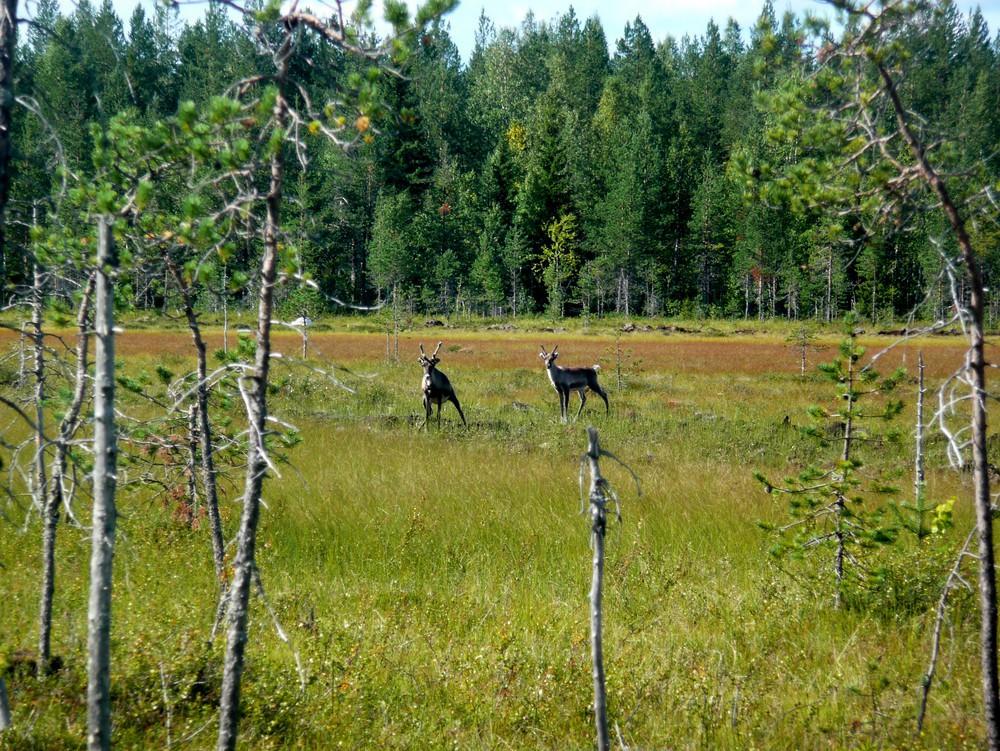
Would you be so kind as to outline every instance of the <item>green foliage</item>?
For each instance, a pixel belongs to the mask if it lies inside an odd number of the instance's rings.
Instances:
[[[639,18],[616,32],[568,11],[550,21],[526,20],[519,28],[497,31],[485,17],[481,36],[466,64],[437,14],[453,4],[437,0],[413,10],[398,2],[383,7],[395,37],[387,49],[401,77],[384,77],[378,63],[338,55],[304,29],[292,73],[316,105],[297,126],[302,164],[288,163],[289,181],[302,187],[284,210],[299,257],[297,270],[312,276],[323,294],[366,304],[381,298],[395,275],[404,304],[432,311],[562,309],[572,314],[618,312],[834,319],[852,306],[876,321],[912,310],[934,320],[946,312],[943,292],[925,288],[937,276],[942,222],[913,211],[927,196],[894,182],[894,172],[874,147],[863,151],[856,104],[872,100],[878,82],[870,70],[830,53],[823,24],[764,9],[748,34],[710,24],[700,36],[658,40]],[[51,223],[41,206],[54,205],[62,223],[75,206],[48,200],[67,183],[73,203],[115,212],[131,204],[140,212],[165,210],[163,194],[181,217],[188,183],[200,185],[191,208],[218,209],[218,197],[203,179],[210,172],[237,170],[282,148],[283,134],[267,130],[276,94],[265,85],[248,89],[242,103],[219,93],[268,66],[249,27],[256,23],[269,41],[281,33],[277,4],[258,3],[253,24],[243,25],[212,4],[199,19],[176,29],[165,9],[135,11],[127,31],[110,6],[82,6],[67,16],[48,3],[44,22],[56,35],[31,30],[19,40],[19,92],[37,99],[60,142],[67,168],[56,167],[51,133],[33,116],[16,119],[10,235],[0,288],[26,280],[29,227]],[[999,58],[982,18],[907,6],[892,9],[885,58],[901,72],[901,91],[936,148],[933,152],[959,201],[1000,182]],[[124,112],[125,123],[144,128],[174,118],[196,160],[191,177],[162,188],[160,174],[111,175],[108,160],[140,165],[140,150],[119,152],[120,136],[100,136]],[[576,217],[578,269],[556,286],[533,260],[549,242],[546,228],[569,213]],[[396,228],[409,254],[387,261],[378,197],[409,195],[411,220]],[[244,277],[259,252],[248,242],[217,247],[233,281]],[[206,226],[189,218],[185,227],[164,226],[195,250],[236,228]],[[371,3],[361,4],[345,30],[348,43],[365,43]],[[62,246],[66,257],[86,258],[85,227],[73,226]],[[975,228],[978,247],[995,248],[995,226],[983,221]],[[165,290],[152,287],[133,301],[139,307],[159,307]],[[901,165],[912,165],[899,139],[889,139],[890,153]],[[987,282],[1000,270],[1000,255],[985,254]],[[235,118],[246,130],[219,138],[218,129]],[[875,134],[889,134],[892,118],[875,118]],[[222,280],[208,272],[197,283],[219,290]],[[72,175],[93,186],[82,196]],[[620,37],[611,60],[606,38]],[[348,157],[330,134],[352,147]]]
[[[794,476],[775,482],[758,472],[753,475],[769,494],[787,495],[790,522],[781,526],[767,524],[765,529],[777,538],[770,552],[776,557],[800,560],[815,551],[832,551],[836,578],[835,601],[839,606],[851,592],[863,591],[872,584],[865,556],[871,549],[896,543],[902,526],[887,502],[899,492],[887,481],[894,474],[891,466],[866,466],[861,457],[878,455],[877,448],[899,441],[899,434],[891,423],[900,415],[904,404],[891,396],[906,373],[901,369],[884,378],[871,365],[861,365],[865,350],[858,343],[857,317],[848,315],[844,320],[845,336],[839,344],[839,357],[818,366],[818,370],[834,387],[831,406],[811,405],[807,411],[811,421],[800,432],[827,450],[828,458],[820,465],[807,465]]]
[[[545,231],[547,242],[542,248],[537,262],[548,291],[549,313],[555,317],[562,317],[564,310],[567,284],[579,267],[577,221],[573,214],[565,214],[545,225]]]

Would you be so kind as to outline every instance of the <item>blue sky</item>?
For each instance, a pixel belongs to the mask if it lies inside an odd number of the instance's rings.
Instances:
[[[575,0],[460,0],[461,4],[449,17],[453,38],[466,59],[471,51],[480,10],[484,10],[498,27],[519,25],[530,9],[538,20],[549,20],[564,12],[572,5],[578,17],[585,19],[595,15],[599,17],[612,47],[627,23],[640,15],[657,43],[668,35],[678,38],[686,34],[693,36],[703,34],[709,21],[713,19],[722,28],[733,17],[745,31],[752,26],[759,14],[765,0],[629,0]],[[771,0],[779,17],[788,9],[802,16],[808,9],[819,15],[832,16],[827,4],[810,0]],[[987,0],[978,3],[994,35],[1000,24],[1000,0]],[[958,0],[959,8],[973,9],[977,3]]]
[[[551,20],[573,6],[578,17],[584,19],[597,15],[601,21],[612,48],[628,22],[640,14],[656,42],[668,36],[701,35],[712,18],[722,28],[731,16],[746,31],[758,16],[764,0],[610,0],[523,0],[460,0],[459,6],[448,18],[452,35],[464,59],[469,59],[480,14],[483,10],[497,27],[518,26],[530,10],[538,20]],[[814,0],[772,0],[779,17],[787,9],[801,15],[807,10],[829,15],[828,5]],[[1000,0],[983,0],[979,3],[958,0],[959,7],[967,11],[978,5],[986,18],[993,35],[1000,26]],[[120,15],[127,20],[138,1],[151,8],[154,0],[112,0]],[[182,18],[191,20],[204,11],[205,4],[192,3],[181,10]],[[301,0],[300,5],[322,8],[326,3],[321,0]],[[71,9],[73,0],[61,0],[65,9]],[[34,2],[27,0],[26,9],[29,15]]]

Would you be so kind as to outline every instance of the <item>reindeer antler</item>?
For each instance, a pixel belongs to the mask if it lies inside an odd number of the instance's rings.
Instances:
[[[439,341],[434,351],[431,356],[432,357],[436,357],[438,352],[442,346],[442,342]]]
[[[558,346],[558,344],[553,347],[552,354],[557,354]]]
[[[419,347],[421,355],[425,356],[424,348],[423,347],[422,343],[419,343]]]

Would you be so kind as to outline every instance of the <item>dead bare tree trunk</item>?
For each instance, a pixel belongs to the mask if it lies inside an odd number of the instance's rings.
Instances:
[[[271,347],[271,323],[278,251],[284,171],[284,153],[279,147],[271,156],[269,189],[266,199],[266,218],[264,230],[264,253],[261,261],[256,352],[253,373],[245,379],[250,383],[244,394],[250,424],[247,469],[242,513],[227,614],[229,622],[220,708],[220,723],[217,744],[218,751],[234,751],[236,744],[238,726],[241,680],[247,636],[248,603],[255,561],[256,537],[263,481],[269,465],[264,446],[267,411],[266,399]],[[278,91],[273,113],[274,127],[284,135],[288,125],[288,112],[283,90],[288,68],[288,53],[291,37],[287,36],[276,56],[277,63],[276,84]]]
[[[99,223],[95,305],[96,350],[95,356],[93,509],[88,618],[88,686],[87,693],[88,747],[89,751],[109,751],[111,744],[110,660],[111,598],[116,519],[115,499],[117,463],[117,438],[114,416],[115,386],[114,278],[118,263],[110,219],[101,216]]]
[[[60,508],[65,500],[65,480],[69,444],[79,425],[79,418],[86,391],[89,338],[89,317],[95,285],[95,276],[91,274],[80,300],[77,321],[76,364],[74,390],[69,407],[60,422],[58,435],[55,441],[55,450],[48,496],[43,514],[43,533],[42,550],[43,566],[39,622],[38,675],[43,676],[47,670],[51,654],[52,607],[55,585],[55,542]]]
[[[922,352],[918,352],[918,387],[917,392],[916,415],[914,475],[914,504],[918,519],[917,532],[918,539],[922,539],[925,535],[924,525],[925,511],[925,487],[926,483],[924,459],[924,399],[926,391],[925,386],[925,363]]]
[[[837,544],[835,559],[836,589],[834,600],[834,607],[839,609],[842,604],[846,535],[844,528],[847,512],[846,501],[843,495],[838,492],[835,504],[836,522],[835,533]],[[853,438],[854,396],[855,352],[852,332],[851,352],[847,358],[847,390],[844,396],[846,403],[846,410],[843,423],[844,433],[842,456],[842,460],[845,465],[850,461]]]
[[[599,463],[601,453],[597,429],[588,427],[588,447],[586,458],[589,463],[591,479],[589,495],[593,554],[592,565],[592,581],[590,595],[590,608],[593,686],[594,690],[594,708],[598,751],[607,751],[610,747],[607,717],[606,692],[603,658],[602,629],[602,594],[604,563],[604,546],[606,530],[606,482],[601,474]]]
[[[35,412],[35,445],[33,491],[33,501],[39,513],[43,512],[47,495],[47,474],[45,462],[45,446],[44,434],[45,416],[44,412],[45,388],[45,347],[43,325],[44,288],[45,276],[43,271],[36,262],[33,266],[33,277],[31,311],[31,321],[33,349],[33,365]]]
[[[185,314],[196,351],[196,368],[197,384],[195,389],[198,439],[200,444],[202,484],[211,531],[215,572],[220,588],[220,597],[225,594],[224,574],[224,539],[218,500],[217,475],[214,463],[214,450],[209,410],[208,367],[207,348],[193,304],[190,288],[184,282],[176,265],[168,258],[168,266],[181,294]]]
[[[940,644],[947,606],[947,602],[950,592],[959,585],[965,583],[960,573],[962,564],[977,530],[973,529],[968,535],[945,581],[937,606],[932,638],[931,654],[929,660],[928,668],[923,677],[921,687],[921,697],[917,717],[917,735],[921,733],[923,728],[929,696],[940,652]]]

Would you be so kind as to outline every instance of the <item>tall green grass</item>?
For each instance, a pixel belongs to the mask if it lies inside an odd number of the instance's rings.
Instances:
[[[918,685],[925,666],[932,604],[949,561],[942,541],[875,553],[894,572],[884,587],[840,613],[830,608],[828,561],[813,559],[782,568],[768,554],[769,540],[754,521],[786,519],[780,501],[764,494],[750,475],[758,467],[776,474],[818,459],[820,450],[795,430],[806,406],[829,393],[819,379],[777,375],[690,375],[683,371],[634,373],[623,393],[610,389],[612,416],[591,399],[578,425],[558,424],[558,401],[542,370],[484,371],[453,364],[443,361],[471,422],[465,431],[447,406],[442,427],[420,431],[419,367],[378,362],[354,363],[342,379],[357,392],[349,394],[312,371],[277,369],[273,411],[300,428],[304,441],[265,488],[258,559],[269,598],[303,661],[307,684],[301,692],[291,649],[278,639],[262,601],[254,599],[241,735],[244,748],[501,749],[584,749],[593,747],[586,600],[590,574],[587,517],[581,516],[577,472],[587,422],[599,428],[603,445],[632,466],[644,482],[642,498],[614,463],[605,468],[621,495],[623,522],[610,527],[606,580],[605,644],[610,720],[632,747],[681,749],[978,748],[981,743],[975,612],[970,597],[958,594],[924,737],[913,736]],[[208,529],[187,527],[151,492],[123,493],[114,598],[113,673],[117,747],[164,747],[169,716],[172,749],[212,747],[222,642],[208,643],[215,601]],[[0,573],[5,594],[0,613],[0,637],[9,667],[16,728],[0,742],[8,748],[83,748],[88,534],[61,528],[54,642],[64,671],[38,682],[19,667],[35,642],[39,523],[9,505],[0,530]],[[943,470],[939,446],[932,446],[931,498],[968,497],[968,480]],[[877,458],[906,476],[909,449],[886,449]],[[238,492],[233,487],[223,505],[228,536],[236,529]],[[951,544],[967,529],[969,514],[960,508]],[[152,370],[158,357],[129,361],[129,370]]]

